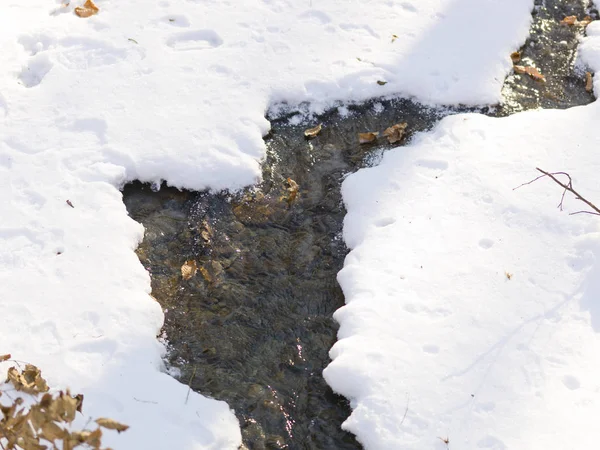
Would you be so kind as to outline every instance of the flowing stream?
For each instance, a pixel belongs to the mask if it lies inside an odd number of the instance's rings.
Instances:
[[[137,182],[124,186],[123,197],[130,215],[146,227],[146,235],[137,252],[141,261],[151,274],[153,294],[165,311],[163,337],[168,347],[167,365],[178,378],[200,393],[229,402],[239,419],[246,449],[361,449],[355,438],[340,428],[351,411],[347,400],[334,394],[322,378],[322,371],[329,362],[328,353],[336,338],[336,327],[331,314],[345,302],[335,278],[347,252],[341,233],[345,213],[339,189],[345,175],[377,162],[385,150],[398,146],[383,143],[360,145],[357,139],[358,132],[381,131],[395,123],[408,123],[404,144],[414,133],[432,128],[442,117],[467,109],[430,109],[406,99],[380,99],[357,105],[344,105],[300,126],[293,108],[283,117],[271,117],[272,131],[265,139],[268,150],[261,184],[236,193],[189,192],[163,186],[159,189]],[[521,50],[521,65],[534,64],[546,78],[545,84],[524,74],[508,76],[504,88],[505,104],[476,111],[500,117],[531,108],[564,108],[589,103],[595,99],[585,88],[585,71],[575,70],[574,63],[581,28],[558,23],[566,16],[598,15],[578,1],[552,0],[536,2],[530,38]],[[313,140],[304,139],[304,128],[321,123],[324,130]],[[194,261],[197,273],[187,280],[182,277],[181,266],[187,261]]]

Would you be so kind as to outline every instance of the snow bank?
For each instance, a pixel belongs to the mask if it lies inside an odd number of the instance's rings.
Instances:
[[[162,347],[154,339],[162,323],[161,309],[149,296],[150,280],[133,252],[144,230],[128,217],[117,188],[127,180],[166,181],[174,185],[195,189],[237,188],[256,181],[265,148],[261,136],[270,128],[263,115],[270,103],[311,101],[316,111],[334,100],[356,100],[387,94],[413,95],[426,102],[479,104],[498,101],[502,80],[510,68],[509,54],[526,38],[531,0],[307,1],[126,1],[96,0],[101,13],[85,20],[72,14],[79,1],[64,7],[61,2],[4,0],[0,8],[0,254],[2,351],[41,367],[50,384],[86,394],[85,414],[112,417],[131,426],[130,430],[106,443],[116,449],[236,448],[240,441],[237,420],[225,404],[193,394],[185,404],[186,388],[160,371]]]
[[[505,449],[528,448],[538,449],[593,448],[600,436],[595,419],[600,413],[600,229],[597,216],[568,214],[586,207],[567,193],[563,212],[557,209],[563,189],[546,178],[516,190],[512,189],[540,175],[534,168],[570,173],[576,190],[600,204],[600,166],[598,126],[600,107],[597,103],[564,111],[534,111],[496,120],[472,113],[445,118],[431,133],[418,136],[410,145],[386,153],[381,164],[349,176],[342,186],[348,213],[344,225],[344,238],[352,249],[338,278],[348,303],[334,314],[341,325],[339,339],[331,351],[332,362],[324,374],[334,390],[352,399],[353,415],[343,424],[369,449]],[[595,71],[600,65],[600,25],[593,23],[580,52]]]

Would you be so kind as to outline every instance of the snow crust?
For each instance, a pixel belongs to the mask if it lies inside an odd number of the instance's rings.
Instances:
[[[164,350],[155,338],[163,321],[161,309],[150,297],[150,280],[133,251],[143,235],[143,228],[128,217],[118,189],[126,180],[161,181],[192,189],[238,188],[256,181],[265,149],[262,138],[270,126],[263,116],[269,105],[285,101],[294,104],[308,100],[316,112],[337,100],[356,100],[391,94],[414,96],[425,102],[479,104],[499,101],[501,84],[511,65],[508,55],[524,41],[530,19],[531,0],[301,1],[131,1],[96,0],[101,13],[86,20],[74,16],[73,9],[80,1],[63,8],[61,2],[4,0],[0,6],[0,177],[0,283],[1,351],[40,366],[50,385],[85,393],[85,415],[111,417],[132,426],[126,433],[106,439],[105,444],[117,449],[236,449],[241,440],[237,420],[226,404],[192,393],[186,403],[187,388],[162,372],[161,355]],[[385,424],[394,417],[389,410],[369,410],[358,387],[344,388],[333,378],[362,379],[357,374],[370,368],[350,364],[356,352],[344,338],[332,353],[337,357],[329,372],[334,387],[357,399],[357,409],[347,426],[375,448],[385,442],[367,440],[364,427],[375,422],[385,438],[393,430]],[[349,261],[368,249],[359,243],[379,239],[379,228],[366,234],[369,222],[358,218],[351,180],[344,187],[350,208],[346,236],[355,249]],[[342,335],[359,342],[361,331],[377,323],[350,318],[357,291],[348,284],[351,263],[340,276],[351,304],[337,315],[343,323]],[[383,390],[398,389],[403,399],[408,389],[366,377],[369,391],[379,400]],[[389,269],[394,254],[362,255],[376,269],[372,257]],[[414,396],[405,426],[416,424],[417,392],[408,392]],[[525,281],[514,262],[515,282],[498,285],[507,290]],[[374,281],[359,278],[366,273],[363,265],[354,283]],[[455,165],[448,163],[445,179],[451,179]],[[410,188],[419,196],[416,171]],[[515,196],[525,200],[539,186]],[[425,325],[431,322],[426,310],[421,315]],[[369,177],[369,170],[351,179]],[[540,275],[536,282],[542,285],[548,280]],[[373,347],[376,353],[392,347]],[[432,345],[441,345],[433,334]]]
[[[562,111],[532,111],[497,120],[472,113],[447,117],[430,133],[418,135],[410,145],[387,152],[379,166],[357,172],[346,179],[342,189],[348,212],[344,224],[344,237],[351,250],[338,277],[348,303],[334,314],[341,326],[325,376],[332,388],[351,399],[353,414],[344,424],[368,449],[536,449],[595,448],[600,433],[594,419],[600,414],[600,230],[597,216],[571,214],[587,207],[566,193],[563,212],[556,208],[563,190],[547,178],[513,190],[541,174],[534,169],[569,172],[576,190],[598,205],[600,190],[597,180],[600,169],[599,104]],[[581,57],[596,72],[600,67],[600,25],[593,22],[581,47]]]

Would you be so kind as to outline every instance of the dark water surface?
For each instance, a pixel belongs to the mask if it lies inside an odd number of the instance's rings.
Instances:
[[[151,272],[153,294],[165,309],[164,333],[169,350],[166,364],[181,371],[180,380],[199,392],[228,402],[240,419],[245,447],[252,449],[360,449],[353,436],[341,430],[341,424],[351,412],[346,400],[334,394],[322,379],[322,370],[329,363],[328,352],[335,341],[336,327],[331,314],[345,303],[335,277],[347,252],[341,236],[344,213],[339,187],[345,175],[377,161],[383,151],[398,144],[358,145],[357,132],[380,131],[396,123],[408,122],[407,139],[416,132],[431,128],[439,119],[460,109],[429,109],[407,99],[394,100],[376,100],[359,105],[348,105],[343,117],[336,108],[304,126],[289,125],[295,109],[285,118],[270,118],[274,129],[265,139],[269,154],[263,166],[264,182],[238,193],[194,193],[163,186],[157,193],[148,185],[133,183],[124,187],[123,196],[130,215],[146,227],[145,237],[137,252],[143,265]],[[585,73],[573,69],[579,28],[558,24],[564,16],[577,15],[581,20],[587,13],[581,1],[537,1],[531,37],[523,48],[523,65],[535,64],[547,78],[546,84],[524,75],[509,75],[504,88],[505,104],[479,112],[500,116],[531,108],[563,108],[593,102],[593,96],[585,90]],[[189,281],[182,278],[181,267],[186,260],[194,260],[199,270]],[[303,129],[322,122],[322,133],[310,142],[304,138]],[[299,186],[296,197],[288,178]]]

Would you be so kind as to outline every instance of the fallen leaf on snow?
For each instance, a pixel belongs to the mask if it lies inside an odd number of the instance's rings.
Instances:
[[[591,73],[592,72],[586,72],[586,77],[585,90],[588,92],[592,92],[593,88],[593,77]]]
[[[67,198],[66,202],[71,208],[75,208],[74,207],[73,203],[69,200]]]
[[[376,140],[379,134],[378,132],[367,132],[365,133],[359,133],[358,135],[359,143],[362,144],[370,143]]]
[[[3,354],[5,355],[0,355],[0,362],[3,362],[8,360],[11,359],[11,354]]]
[[[521,52],[517,51],[511,53],[510,57],[513,63],[514,64],[515,64],[520,61],[521,57]]]
[[[586,16],[585,18],[580,21],[579,22],[578,24],[584,27],[585,27],[594,20],[590,16]]]
[[[515,65],[513,70],[517,73],[522,74],[527,74],[534,79],[537,80],[544,82],[546,81],[545,77],[541,74],[537,68],[530,66],[525,66]]]
[[[82,18],[86,18],[96,14],[99,12],[99,8],[96,6],[92,0],[86,0],[86,1],[83,6],[77,7],[74,9],[76,15]]]
[[[195,260],[187,260],[181,267],[181,271],[182,277],[184,280],[188,280],[192,278],[197,272],[198,269],[197,264]]]
[[[397,38],[398,40],[398,36],[396,34],[392,34],[392,38],[391,42],[393,43]]]
[[[311,139],[315,137],[321,132],[322,128],[322,124],[320,124],[312,128],[306,129],[304,132],[304,136],[309,139]]]
[[[396,124],[386,129],[382,134],[387,137],[389,143],[393,144],[399,141],[403,138],[407,125],[407,123],[399,123],[401,124]]]
[[[377,83],[377,84],[382,86],[388,83],[387,82],[387,81],[378,80]]]

